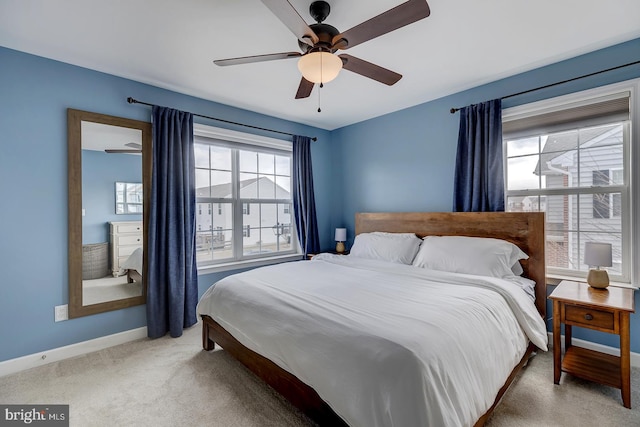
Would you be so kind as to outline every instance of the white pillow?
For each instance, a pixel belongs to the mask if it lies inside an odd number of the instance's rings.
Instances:
[[[519,261],[516,261],[511,268],[512,271],[514,275],[519,276],[521,276],[524,272],[522,266]]]
[[[514,283],[524,291],[531,299],[531,300],[535,302],[535,281],[522,277],[516,276],[514,277],[506,279]]]
[[[423,239],[420,249],[413,262],[414,266],[437,270],[502,278],[513,277],[514,273],[511,268],[519,259],[528,259],[528,255],[513,244],[501,239],[458,236],[428,236]]]
[[[355,240],[350,252],[350,256],[363,258],[383,260],[396,263],[411,264],[418,250],[422,240],[412,233],[398,233],[372,232],[370,233],[362,233],[356,236]]]

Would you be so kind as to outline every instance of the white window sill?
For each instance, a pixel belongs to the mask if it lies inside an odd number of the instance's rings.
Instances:
[[[586,277],[580,277],[564,275],[556,274],[547,274],[547,285],[555,286],[559,284],[563,280],[573,281],[578,282],[586,282]],[[610,281],[610,286],[625,288],[633,289],[635,290],[640,288],[630,283]]]
[[[237,261],[202,266],[197,269],[199,275],[202,275],[238,269],[251,268],[269,265],[292,261],[300,260],[304,259],[302,254],[289,254],[287,255],[283,255],[249,260]]]

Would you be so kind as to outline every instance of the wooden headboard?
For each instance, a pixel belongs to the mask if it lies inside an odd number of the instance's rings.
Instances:
[[[488,237],[506,240],[515,244],[529,255],[529,259],[521,261],[525,276],[536,282],[536,307],[544,319],[546,312],[546,296],[545,243],[544,212],[435,212],[416,212],[414,213],[356,213],[356,234],[375,231],[413,233],[420,237],[431,235],[454,235],[476,237]]]

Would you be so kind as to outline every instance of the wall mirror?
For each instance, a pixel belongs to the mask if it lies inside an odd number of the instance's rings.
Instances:
[[[71,109],[67,110],[68,127],[69,243],[69,317],[74,318],[144,304],[146,300],[145,276],[146,260],[144,245],[147,240],[147,215],[148,197],[151,179],[151,123]],[[118,212],[119,205],[123,211]]]

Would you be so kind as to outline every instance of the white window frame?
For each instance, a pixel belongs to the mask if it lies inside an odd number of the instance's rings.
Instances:
[[[622,92],[629,92],[630,100],[630,124],[627,128],[628,136],[628,142],[624,149],[624,168],[628,191],[628,197],[623,197],[622,212],[627,212],[626,220],[622,220],[622,235],[629,237],[623,241],[622,250],[623,267],[621,276],[612,276],[610,280],[623,284],[630,284],[636,288],[640,283],[640,263],[638,259],[640,252],[640,225],[636,219],[640,210],[640,185],[634,184],[640,182],[640,112],[640,79],[631,80],[527,104],[504,109],[501,114],[503,122],[530,115],[534,115],[561,109],[565,107],[587,104],[596,98],[613,95]],[[586,272],[577,272],[568,275],[566,271],[547,267],[547,279],[586,278]],[[520,190],[508,190],[506,137],[503,141],[505,172],[505,210],[508,197]],[[563,194],[576,194],[575,190],[570,192],[554,188],[543,192],[548,195]],[[534,195],[532,190],[529,194]]]
[[[230,144],[231,148],[246,149],[251,149],[251,147],[274,150],[292,152],[292,142],[273,138],[220,128],[202,124],[194,123],[194,136],[223,141]],[[199,275],[243,268],[255,267],[302,259],[302,254],[295,229],[295,218],[291,213],[292,227],[292,250],[287,252],[269,256],[263,256],[247,257],[243,259],[224,260],[197,265]],[[234,225],[234,247],[242,242],[243,227],[235,224],[242,224],[242,204],[252,202],[238,197],[233,202],[239,204],[239,208],[235,210],[233,221]],[[268,202],[263,199],[259,202]],[[293,168],[293,160],[291,163]]]

